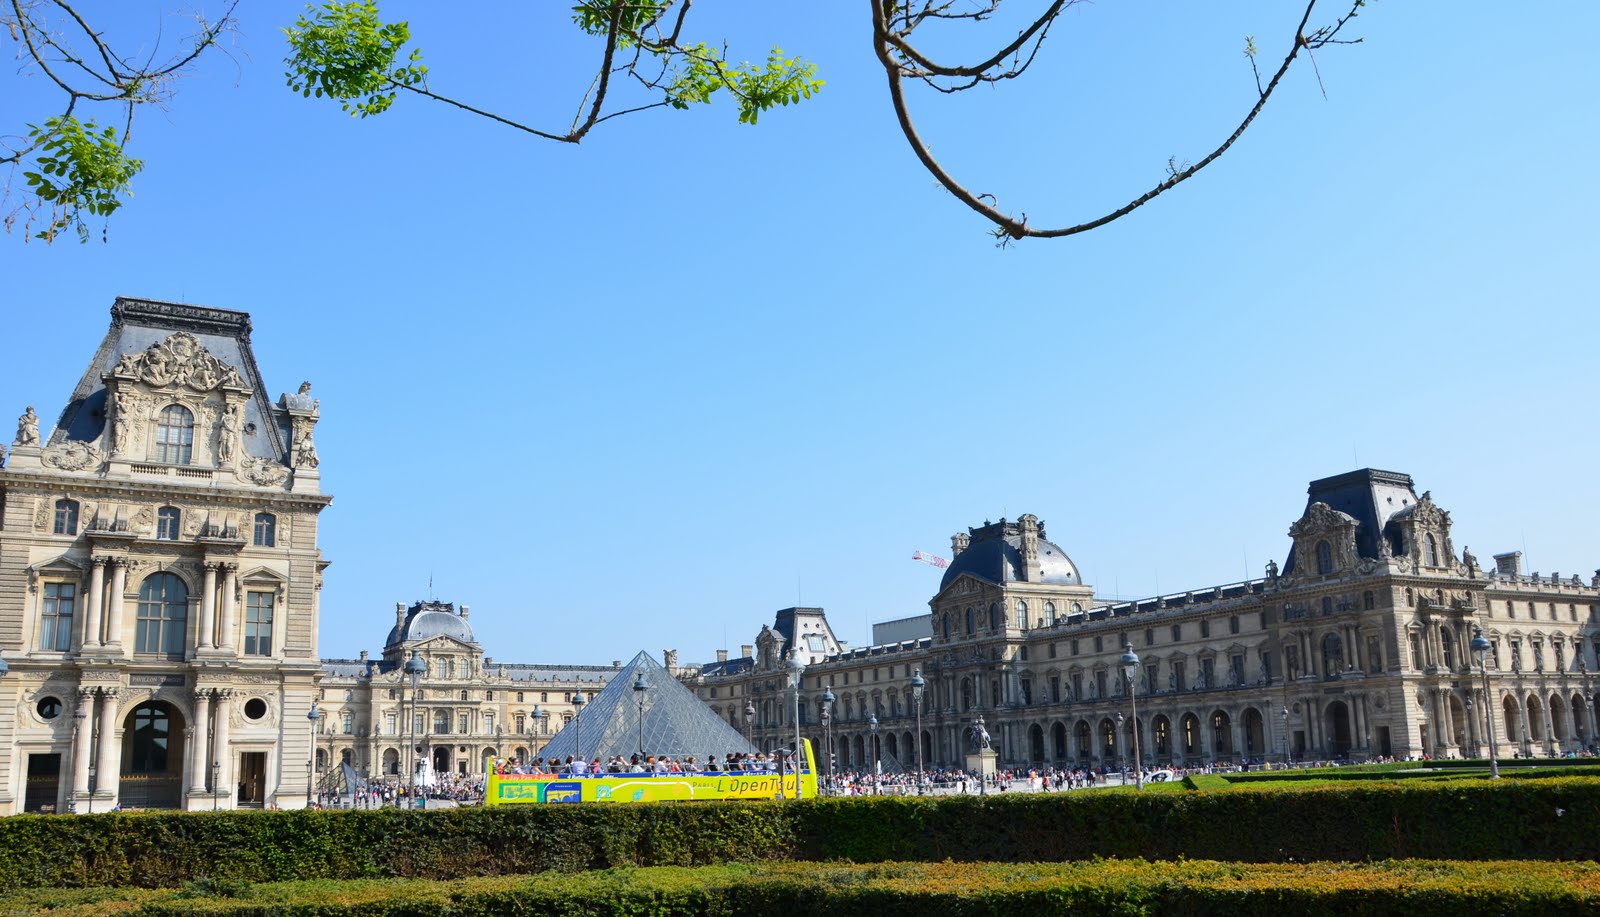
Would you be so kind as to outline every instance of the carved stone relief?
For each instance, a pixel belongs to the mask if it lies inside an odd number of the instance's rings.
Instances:
[[[275,461],[249,456],[241,464],[240,473],[246,480],[261,486],[281,486],[288,478],[290,472],[289,468]]]
[[[115,377],[133,379],[155,387],[184,386],[198,392],[207,392],[222,386],[243,389],[244,384],[236,369],[213,357],[196,338],[185,332],[176,332],[161,342],[152,345],[142,353],[125,354],[112,370]]]
[[[78,471],[88,469],[99,470],[105,460],[105,456],[99,449],[87,443],[76,441],[70,441],[47,448],[42,455],[42,461],[45,465],[65,471]]]

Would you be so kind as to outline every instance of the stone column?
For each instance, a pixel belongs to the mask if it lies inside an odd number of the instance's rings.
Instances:
[[[127,558],[114,558],[109,562],[113,564],[109,599],[107,603],[107,645],[121,647],[124,608],[124,598],[129,562]]]
[[[193,717],[194,725],[194,736],[190,759],[190,794],[204,794],[212,758],[209,749],[210,732],[209,728],[211,697],[211,690],[197,688],[194,693]]]
[[[198,641],[198,649],[211,649],[214,644],[214,622],[216,610],[217,574],[218,563],[208,561],[205,565],[201,601]]]
[[[89,773],[93,728],[92,716],[94,701],[94,688],[79,688],[77,692],[77,707],[74,714],[75,724],[73,758],[72,801],[87,795],[89,788]]]
[[[99,716],[99,735],[97,760],[98,794],[108,796],[114,800],[117,796],[120,779],[121,752],[120,733],[118,726],[119,708],[117,688],[102,688]]]
[[[216,785],[212,787],[212,793],[220,796],[218,803],[227,803],[221,807],[232,809],[235,805],[236,795],[233,790],[232,769],[232,751],[230,745],[231,718],[230,713],[232,691],[224,689],[215,692],[216,699],[215,752],[212,759],[221,766],[217,771]]]
[[[86,607],[84,631],[81,645],[85,648],[96,647],[101,644],[102,600],[105,589],[104,574],[106,559],[102,557],[93,557],[91,561],[90,577]]]
[[[222,608],[220,634],[218,638],[218,648],[230,652],[235,652],[236,601],[235,597],[237,564],[233,563],[224,563],[222,567],[224,574],[222,585]],[[285,614],[280,610],[279,614]]]

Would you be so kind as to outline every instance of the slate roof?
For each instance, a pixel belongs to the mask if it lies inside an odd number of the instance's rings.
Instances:
[[[1352,517],[1359,523],[1356,531],[1356,545],[1359,556],[1376,560],[1381,556],[1378,541],[1389,522],[1416,504],[1418,500],[1411,476],[1403,473],[1367,468],[1313,481],[1308,486],[1307,508],[1318,501]],[[1291,549],[1284,565],[1285,575],[1294,570],[1294,553]]]
[[[103,379],[124,355],[140,353],[180,331],[191,333],[213,357],[235,368],[253,393],[245,408],[242,448],[247,455],[283,462],[289,440],[289,415],[275,407],[261,377],[250,343],[251,324],[247,313],[194,305],[118,296],[111,309],[112,325],[60,416],[48,442],[52,445],[67,441],[91,442],[101,437],[106,421],[106,391]]]
[[[639,750],[641,720],[634,687],[636,673],[643,673],[648,686],[644,694],[642,746],[646,755],[695,756],[703,762],[712,753],[721,758],[730,753],[758,751],[739,732],[713,713],[711,709],[646,653],[641,651],[634,659],[614,674],[603,690],[591,697],[574,720],[562,728],[541,751],[540,756],[562,758],[580,755],[589,760],[606,760],[614,755],[631,756]]]
[[[991,583],[1000,584],[1020,581],[1023,564],[1020,548],[1022,535],[1019,523],[1002,521],[969,530],[971,540],[967,548],[953,559],[941,579],[940,590],[946,588],[964,574],[971,574]],[[1063,549],[1044,538],[1042,527],[1039,533],[1039,556],[1041,576],[1038,582],[1060,585],[1082,585],[1079,571]]]

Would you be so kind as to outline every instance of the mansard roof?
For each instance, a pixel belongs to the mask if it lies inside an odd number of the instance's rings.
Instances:
[[[1418,502],[1412,477],[1403,473],[1367,468],[1313,481],[1308,486],[1307,509],[1319,502],[1351,517],[1359,524],[1356,530],[1356,547],[1358,555],[1364,558],[1377,559],[1381,557],[1380,539],[1384,529],[1390,520]],[[1294,553],[1292,548],[1283,568],[1286,575],[1294,571]]]
[[[111,308],[112,324],[62,412],[50,440],[51,446],[69,441],[94,442],[101,437],[107,419],[107,394],[104,378],[126,358],[136,359],[179,333],[191,336],[211,358],[237,371],[241,383],[253,393],[245,408],[242,442],[243,453],[276,462],[285,460],[289,440],[289,415],[272,405],[250,345],[251,322],[247,313],[201,306],[119,296]]]

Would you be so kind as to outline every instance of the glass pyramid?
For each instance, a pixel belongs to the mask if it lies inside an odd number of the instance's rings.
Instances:
[[[539,756],[564,761],[571,755],[604,762],[616,754],[628,759],[642,748],[645,755],[681,757],[693,755],[702,763],[714,754],[720,759],[731,753],[758,751],[738,731],[714,714],[710,708],[645,652],[641,651],[582,706],[580,713],[544,746]],[[634,690],[642,674],[644,691]]]

